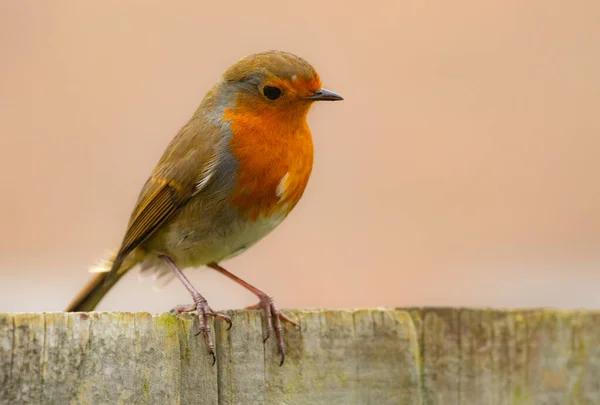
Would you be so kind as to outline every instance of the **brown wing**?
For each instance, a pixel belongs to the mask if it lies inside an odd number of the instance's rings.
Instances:
[[[155,231],[161,224],[175,213],[180,206],[184,204],[187,199],[186,193],[177,190],[173,185],[169,185],[165,179],[160,179],[152,178],[148,195],[138,205],[134,211],[134,217],[130,223],[122,243],[120,255],[126,255]]]
[[[121,247],[111,268],[109,278],[116,273],[125,257],[149,237],[167,221],[201,188],[205,187],[217,166],[216,155],[191,151],[174,162],[159,164],[152,176],[146,183],[141,192],[137,203],[132,215],[124,238]]]

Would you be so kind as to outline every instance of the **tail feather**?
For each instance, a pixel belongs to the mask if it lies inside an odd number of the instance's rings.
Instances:
[[[114,262],[117,256],[118,250],[113,250],[106,253],[103,258],[87,270],[91,273],[106,273],[110,271],[114,264]]]
[[[72,301],[65,310],[65,312],[86,312],[93,311],[98,304],[105,295],[124,274],[136,264],[133,260],[126,260],[122,264],[120,260],[116,262],[117,256],[113,251],[108,258],[103,260],[89,270],[94,274],[93,278],[89,281],[76,297]]]

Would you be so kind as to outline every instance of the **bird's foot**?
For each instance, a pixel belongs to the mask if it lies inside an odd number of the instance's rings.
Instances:
[[[265,315],[264,330],[264,343],[270,336],[271,332],[274,332],[281,355],[280,367],[282,365],[285,359],[285,346],[283,336],[283,330],[282,321],[300,329],[300,325],[299,325],[281,312],[275,305],[272,297],[265,294],[258,297],[261,299],[257,304],[248,307],[245,309],[256,310],[263,310]]]
[[[199,331],[194,335],[204,334],[204,338],[209,352],[213,359],[213,366],[216,361],[216,359],[209,318],[210,317],[221,319],[228,323],[230,329],[232,325],[231,318],[226,315],[216,312],[210,308],[206,300],[200,296],[194,296],[194,304],[183,305],[179,305],[172,309],[171,313],[178,315],[184,312],[196,312],[198,317],[199,327]]]

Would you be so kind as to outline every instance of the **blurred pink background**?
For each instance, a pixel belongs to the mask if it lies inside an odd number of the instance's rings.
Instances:
[[[243,2],[158,1],[48,2],[7,0],[0,2],[0,174],[0,311],[61,311],[89,278],[86,268],[120,243],[137,194],[166,145],[191,115],[206,92],[230,64],[250,53],[272,49],[289,50],[307,59],[319,70],[325,86],[342,94],[346,101],[316,105],[309,117],[316,147],[315,168],[304,198],[283,225],[245,254],[225,263],[225,267],[274,295],[281,307],[351,307],[427,305],[600,307],[600,1],[479,1],[361,2],[308,0],[301,2],[269,1]],[[176,281],[156,293],[151,280],[138,281],[135,270],[123,278],[97,309],[160,312],[191,300],[184,288]],[[190,270],[187,274],[215,309],[236,308],[255,303],[254,297],[212,270]]]

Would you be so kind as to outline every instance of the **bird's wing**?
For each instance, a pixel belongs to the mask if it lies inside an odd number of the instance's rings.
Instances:
[[[126,256],[149,237],[177,212],[194,195],[208,184],[218,165],[218,155],[206,148],[192,148],[182,156],[175,157],[179,153],[173,153],[168,161],[163,162],[164,156],[142,189],[130,219],[126,233],[118,253],[110,271],[111,275],[115,274]],[[168,149],[166,153],[171,153]]]

